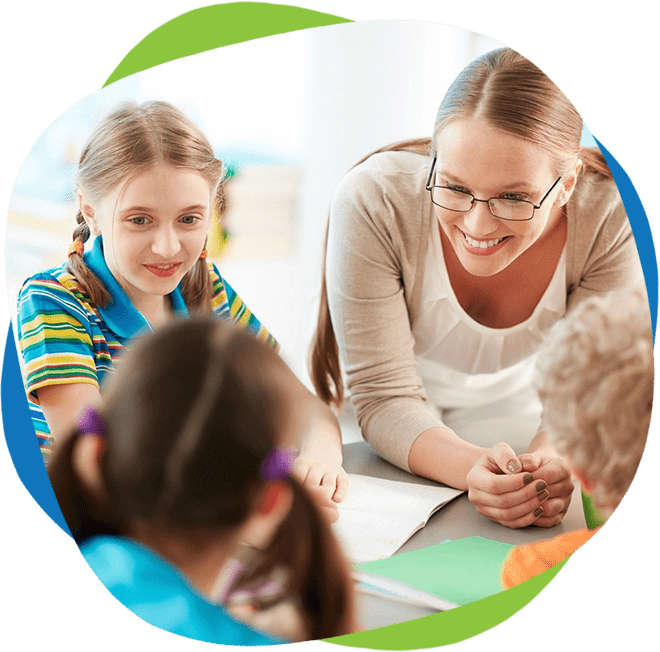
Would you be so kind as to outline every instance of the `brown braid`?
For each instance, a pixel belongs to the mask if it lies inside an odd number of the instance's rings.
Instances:
[[[111,301],[111,297],[104,285],[85,263],[83,257],[76,252],[72,252],[69,256],[67,264],[67,269],[77,280],[83,291],[87,296],[92,304],[96,306],[104,307]],[[89,227],[85,221],[81,211],[78,211],[76,218],[78,225],[73,233],[73,241],[85,243],[90,239],[90,231]]]
[[[213,283],[211,277],[211,271],[212,265],[206,260],[200,258],[190,271],[185,276],[182,283],[181,292],[185,302],[191,314],[208,314],[212,312],[211,302],[213,294]],[[227,209],[227,198],[224,179],[218,186],[215,199],[213,219],[221,220]],[[203,247],[207,247],[207,241]]]

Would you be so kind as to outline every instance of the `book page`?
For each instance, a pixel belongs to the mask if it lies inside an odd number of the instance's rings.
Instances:
[[[339,519],[332,526],[351,564],[387,558],[392,555],[419,529],[424,526],[432,513],[463,492],[459,490],[440,485],[431,486],[387,480],[349,473],[349,488],[347,496],[339,505]]]

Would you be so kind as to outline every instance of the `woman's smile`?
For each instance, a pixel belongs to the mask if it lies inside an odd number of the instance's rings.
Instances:
[[[560,190],[555,189],[546,202],[527,220],[500,219],[492,213],[486,199],[519,197],[524,201],[538,203],[556,175],[552,158],[537,145],[499,130],[481,121],[459,119],[446,124],[438,143],[437,162],[433,184],[453,188],[479,199],[469,210],[461,211],[446,209],[434,204],[434,210],[441,226],[464,269],[474,276],[492,276],[504,270],[530,248],[538,245],[561,221],[562,213],[557,200]]]
[[[494,238],[484,239],[473,238],[457,227],[456,228],[462,235],[465,248],[468,253],[481,256],[486,256],[494,254],[503,248],[511,236],[506,236]]]

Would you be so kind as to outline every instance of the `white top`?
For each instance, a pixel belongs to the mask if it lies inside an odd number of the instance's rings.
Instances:
[[[566,250],[563,251],[551,281],[531,316],[524,321],[508,328],[493,328],[480,324],[466,313],[456,298],[449,279],[443,255],[438,223],[434,221],[430,230],[430,238],[425,265],[420,313],[411,328],[416,342],[414,347],[418,371],[428,395],[429,402],[439,408],[470,407],[488,404],[513,395],[529,387],[532,381],[536,354],[547,330],[566,313]]]

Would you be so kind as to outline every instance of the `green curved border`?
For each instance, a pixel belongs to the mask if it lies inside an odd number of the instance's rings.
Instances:
[[[350,22],[351,20],[298,7],[250,2],[238,2],[205,7],[188,12],[166,23],[149,34],[129,52],[106,81],[105,86],[130,75],[167,62],[213,49],[268,36],[310,28]],[[461,641],[481,633],[503,622],[533,599],[549,583],[564,563],[516,587],[450,611],[387,627],[325,640],[331,643],[353,647],[386,650],[405,650],[436,647]]]
[[[327,639],[328,642],[354,647],[384,650],[406,650],[436,647],[456,643],[481,633],[499,624],[514,614],[531,601],[550,581],[566,563],[567,559],[547,571],[519,585],[505,591],[449,611],[428,616],[407,622],[354,634]]]
[[[166,23],[149,34],[129,52],[106,81],[105,86],[130,75],[167,62],[220,47],[278,34],[314,27],[350,22],[351,20],[303,8],[254,2],[238,2],[205,7],[188,12]]]

